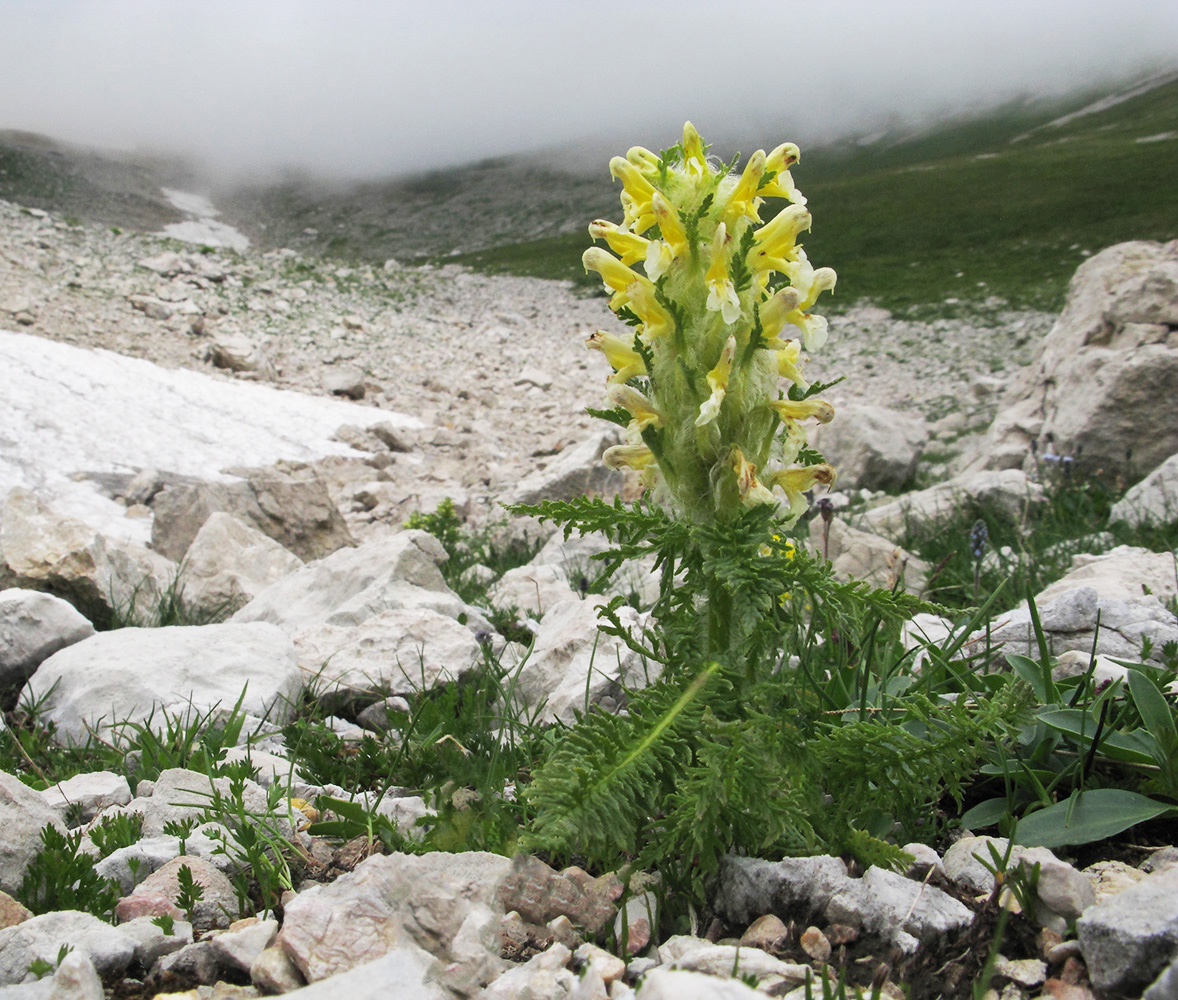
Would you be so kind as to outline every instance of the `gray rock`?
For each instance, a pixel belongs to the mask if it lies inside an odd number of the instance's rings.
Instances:
[[[356,626],[320,624],[299,630],[294,637],[297,659],[307,681],[329,707],[378,694],[412,694],[454,680],[483,662],[482,651],[471,630],[453,619],[424,607],[384,611]]]
[[[193,905],[191,921],[194,930],[201,931],[227,927],[237,915],[239,904],[233,884],[211,863],[198,857],[184,855],[173,859],[146,877],[130,894],[119,901],[115,910],[116,917],[123,920],[170,910],[153,908],[158,901],[178,905],[180,869],[187,867],[195,884],[201,887],[201,897]]]
[[[223,969],[245,974],[249,973],[253,964],[265,949],[274,942],[278,931],[278,920],[266,919],[240,928],[229,930],[212,939],[212,950],[217,956]]]
[[[721,861],[715,908],[729,923],[744,925],[765,913],[775,913],[783,919],[794,916],[807,922],[824,911],[830,899],[841,889],[848,878],[846,866],[840,859],[829,856],[786,858],[778,863],[727,854]]]
[[[882,536],[859,530],[835,517],[827,526],[820,517],[810,521],[810,548],[829,559],[835,576],[841,580],[861,580],[875,587],[889,589],[901,579],[906,590],[916,594],[923,592],[930,569],[926,563]]]
[[[1110,510],[1109,523],[1123,522],[1135,527],[1147,525],[1165,525],[1178,520],[1178,453],[1171,456],[1159,465],[1144,479],[1132,487]]]
[[[130,787],[125,776],[111,772],[83,772],[51,786],[40,793],[47,804],[53,808],[64,822],[71,812],[75,814],[78,822],[87,823],[109,805],[126,805],[132,798]]]
[[[1082,469],[1131,480],[1148,473],[1178,451],[1178,420],[1171,402],[1178,394],[1178,346],[1170,333],[1178,321],[1175,304],[1178,300],[1178,240],[1163,244],[1135,241],[1107,248],[1081,264],[1071,282],[1063,312],[1038,349],[1036,357],[1009,391],[980,451],[978,463],[994,467],[1031,466],[1030,441],[1051,435],[1058,454],[1078,457]]]
[[[1090,587],[1095,590],[1099,599],[1112,599],[1131,602],[1138,601],[1148,593],[1165,602],[1178,593],[1174,559],[1172,553],[1156,552],[1133,546],[1118,546],[1100,554],[1080,553],[1073,556],[1068,573],[1036,595],[1037,603],[1047,604],[1071,590],[1081,587]]]
[[[991,507],[1014,520],[1020,518],[1027,508],[1043,503],[1045,495],[1043,489],[1018,469],[966,473],[927,489],[905,495],[869,510],[862,517],[859,527],[890,539],[901,540],[908,531],[932,531],[952,519],[963,504],[971,501],[985,507]]]
[[[827,921],[860,927],[869,934],[888,940],[905,952],[914,951],[917,942],[926,943],[946,934],[969,926],[974,918],[973,912],[942,890],[873,865],[858,879],[848,879],[825,906]]]
[[[359,400],[364,398],[366,391],[366,377],[364,372],[358,368],[351,366],[335,366],[324,372],[323,379],[324,389],[331,394],[354,400]]]
[[[255,372],[266,378],[273,378],[275,374],[274,367],[262,344],[239,331],[223,328],[216,328],[206,349],[206,357],[216,367],[236,372]]]
[[[534,504],[546,499],[565,500],[588,493],[610,497],[619,491],[624,481],[620,472],[606,468],[600,457],[607,448],[620,442],[620,436],[615,428],[597,432],[579,444],[566,450],[542,469],[526,477],[503,499],[503,503]]]
[[[503,609],[515,608],[521,613],[539,619],[549,609],[561,602],[577,599],[579,595],[570,587],[567,575],[560,567],[549,565],[526,565],[509,570],[488,590],[487,599],[493,606]]]
[[[600,633],[597,608],[606,601],[599,597],[563,601],[549,608],[539,625],[531,654],[517,674],[515,692],[522,703],[539,710],[538,720],[572,722],[575,712],[586,710],[586,696],[591,705],[605,698],[624,699],[624,690],[644,687],[659,676],[661,665],[650,663],[616,637]],[[626,606],[618,609],[619,620],[639,636],[649,623],[649,615]]]
[[[670,970],[659,967],[646,973],[636,994],[637,1000],[764,1000],[765,994],[736,979],[722,979],[703,973],[679,970]]]
[[[56,965],[60,948],[69,944],[77,954],[88,958],[98,975],[107,979],[116,979],[121,977],[134,957],[135,943],[132,938],[91,914],[72,910],[63,910],[36,916],[18,925],[0,930],[0,986],[30,981],[35,978],[29,971],[29,965],[38,959]]]
[[[511,860],[486,853],[445,854],[440,852],[421,856],[379,855],[363,861],[354,871],[327,885],[304,890],[286,905],[279,942],[311,984],[335,976],[411,945],[422,948],[447,965],[450,973],[466,984],[487,983],[504,969],[498,951],[498,928],[502,913],[495,902],[498,887],[511,870]]]
[[[141,880],[183,853],[201,858],[227,869],[233,865],[231,860],[218,851],[222,843],[200,831],[220,828],[212,823],[199,824],[186,839],[183,852],[178,838],[158,833],[164,824],[172,820],[197,819],[203,808],[201,795],[209,792],[208,776],[198,775],[200,782],[193,778],[189,783],[193,790],[183,792],[183,798],[162,791],[158,801],[145,797],[133,799],[126,809],[116,811],[137,812],[144,816],[144,827],[156,830],[156,835],[146,835],[136,843],[115,851],[95,863],[96,873],[117,882],[124,894],[130,894]],[[172,801],[193,803],[189,806],[173,805]],[[196,772],[181,771],[185,774],[197,776]]]
[[[479,994],[480,1000],[545,1000],[570,996],[578,985],[578,978],[567,967],[573,952],[565,945],[558,941],[523,964],[509,970],[498,977]]]
[[[40,830],[50,824],[64,832],[65,828],[57,811],[47,804],[40,794],[20,781],[15,775],[0,771],[0,830],[4,830],[0,842],[0,890],[14,895],[20,887],[26,869],[41,847]]]
[[[88,956],[77,952],[71,952],[65,956],[52,976],[38,981],[0,987],[0,996],[5,1000],[103,1000],[105,995],[102,984]]]
[[[313,983],[288,995],[298,1000],[340,1000],[341,995],[351,1000],[390,1000],[390,986],[394,983],[396,1000],[452,1000],[456,994],[437,981],[445,975],[438,970],[438,963],[431,959],[430,955],[409,941],[405,941],[374,960],[352,966],[327,980]]]
[[[28,491],[17,488],[9,492],[0,506],[0,583],[29,589],[49,591],[65,598],[94,621],[111,616],[116,611],[148,620],[177,573],[175,564],[135,542],[105,536],[77,518],[61,513]]]
[[[145,629],[130,628],[98,634],[54,654],[39,667],[22,692],[22,698],[42,701],[42,720],[56,724],[59,740],[83,743],[91,730],[109,734],[113,724],[143,722],[162,713],[187,719],[219,707],[229,709],[244,695],[242,710],[280,722],[288,720],[302,682],[291,641],[280,628],[259,622],[255,623]]]
[[[410,530],[376,539],[354,549],[341,549],[318,561],[310,563],[268,588],[233,616],[233,622],[267,621],[293,631],[310,625],[324,623],[355,625],[364,621],[363,610],[371,609],[370,617],[382,610],[403,606],[395,602],[396,594],[388,595],[399,584],[452,596],[437,566],[448,558],[441,544],[431,535],[421,530]]]
[[[658,948],[659,957],[667,968],[703,972],[716,977],[745,979],[750,976],[756,979],[758,990],[774,989],[775,996],[780,990],[802,985],[814,972],[808,965],[784,962],[755,947],[714,944],[708,940],[681,935],[670,938]]]
[[[952,844],[945,853],[943,860],[944,871],[947,878],[962,888],[977,895],[987,894],[993,891],[995,884],[994,875],[987,866],[994,864],[993,857],[989,849],[992,845],[1000,859],[1005,856],[1009,843],[1006,839],[986,836],[962,837]],[[1012,864],[1014,851],[1011,851]]]
[[[1144,992],[1141,1000],[1178,1000],[1178,959],[1174,959],[1162,972],[1158,977]]]
[[[119,930],[135,941],[135,954],[134,961],[145,969],[150,969],[159,959],[180,949],[193,942],[193,929],[191,924],[181,919],[174,919],[171,934],[165,934],[162,928],[156,924],[151,916],[141,916],[118,924]]]
[[[303,463],[282,461],[269,468],[231,470],[242,479],[230,482],[192,482],[178,479],[152,497],[151,506],[153,512],[152,545],[155,550],[177,561],[181,559],[211,514],[222,510],[252,525],[305,561],[321,558],[354,542],[324,483],[312,467]]]
[[[94,626],[69,603],[51,595],[37,591],[14,588],[0,591],[0,692],[23,684],[41,662],[60,649],[94,634]]]
[[[254,961],[249,970],[251,982],[266,994],[286,993],[300,988],[305,985],[305,981],[295,964],[283,949],[277,946],[270,946],[262,951]]]
[[[1057,656],[1072,649],[1087,653],[1092,650],[1095,636],[1098,652],[1106,656],[1134,661],[1140,659],[1144,642],[1147,638],[1153,645],[1148,662],[1162,664],[1162,648],[1167,642],[1178,641],[1178,625],[1173,616],[1155,596],[1149,595],[1129,601],[1101,597],[1094,587],[1082,586],[1057,594],[1050,602],[1036,601],[1039,618],[1051,652]],[[978,650],[987,639],[992,645],[1002,644],[1002,652],[1038,657],[1039,651],[1029,611],[1025,603],[991,622],[989,630],[981,629],[971,635],[970,640]],[[1098,612],[1100,617],[1099,636],[1095,635]]]
[[[1172,868],[1155,874],[1088,909],[1077,921],[1077,934],[1093,986],[1100,993],[1118,994],[1145,989],[1178,955],[1178,868]]]
[[[845,404],[837,407],[835,417],[830,423],[817,426],[810,431],[810,442],[836,468],[840,488],[864,488],[876,490],[900,490],[910,483],[930,433],[922,416],[873,405]]]
[[[258,529],[224,512],[218,511],[211,514],[200,529],[185,553],[181,586],[183,604],[199,614],[214,614],[224,616],[239,609],[268,587],[301,567],[302,560]]]

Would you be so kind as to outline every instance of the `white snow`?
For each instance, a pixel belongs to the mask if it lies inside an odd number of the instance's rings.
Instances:
[[[232,226],[215,220],[220,213],[206,196],[169,188],[161,188],[162,192],[172,205],[192,218],[165,226],[160,234],[185,242],[200,245],[229,248],[242,252],[250,246],[248,237]]]
[[[385,422],[404,429],[424,426],[418,418],[386,410],[249,383],[240,383],[182,369],[173,370],[104,350],[89,350],[29,335],[0,330],[0,497],[16,486],[31,489],[101,530],[144,541],[150,522],[135,522],[83,478],[83,473],[133,473],[147,467],[214,480],[232,479],[221,470],[235,466],[267,466],[281,459],[308,461],[334,454],[360,454],[331,437],[342,425],[368,426]]]

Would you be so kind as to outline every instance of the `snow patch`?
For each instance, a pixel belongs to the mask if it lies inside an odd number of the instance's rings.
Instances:
[[[249,246],[249,239],[237,229],[225,223],[214,221],[220,213],[207,197],[197,194],[169,188],[160,188],[163,194],[174,207],[192,218],[165,226],[161,234],[187,243],[217,247],[225,247],[243,253]]]

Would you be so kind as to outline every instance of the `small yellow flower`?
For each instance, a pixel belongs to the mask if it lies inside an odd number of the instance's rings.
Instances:
[[[599,330],[589,336],[586,342],[589,348],[601,351],[610,365],[615,369],[614,374],[608,377],[607,382],[614,383],[625,383],[631,378],[647,374],[646,367],[641,355],[633,348],[632,343],[620,337]]]
[[[833,419],[835,412],[834,408],[828,401],[815,399],[796,401],[785,399],[769,401],[768,405],[775,410],[783,421],[800,421],[812,417],[821,423],[826,423]]]
[[[632,425],[640,432],[648,427],[663,427],[663,418],[653,407],[648,399],[635,389],[627,385],[612,384],[607,391],[607,398],[613,404],[628,410],[633,418]]]
[[[763,150],[757,150],[749,159],[739,180],[731,192],[725,210],[725,218],[730,225],[743,216],[760,223],[758,207],[762,200],[757,196],[761,180],[766,168],[766,157]]]
[[[719,360],[714,368],[707,374],[707,381],[712,394],[700,407],[699,414],[695,421],[697,428],[716,419],[727,390],[732,365],[736,349],[736,340],[733,334],[726,341]]]
[[[731,460],[732,467],[736,475],[738,489],[741,501],[747,507],[753,507],[765,503],[774,503],[772,492],[764,486],[756,476],[756,466],[747,460],[739,448],[733,448]]]
[[[801,374],[800,363],[801,343],[796,340],[789,340],[780,348],[775,350],[779,375],[787,379],[804,391],[809,388],[809,384]]]
[[[639,318],[643,325],[644,339],[657,339],[671,333],[674,328],[674,319],[658,301],[653,284],[649,280],[643,279],[627,287],[626,294],[630,308]]]
[[[814,465],[780,470],[769,477],[770,485],[779,487],[785,492],[790,508],[790,516],[795,518],[805,511],[807,504],[803,494],[818,485],[832,486],[836,479],[836,473],[832,466],[822,463]]]
[[[706,160],[706,151],[701,137],[691,122],[686,122],[684,126],[682,145],[684,156],[684,165],[689,175],[697,180],[704,178],[710,173]]]
[[[657,190],[652,197],[651,205],[663,239],[674,257],[680,257],[688,248],[687,234],[678,212]]]
[[[766,158],[765,173],[773,172],[774,176],[759,190],[764,196],[785,198],[795,204],[805,206],[806,200],[797,189],[788,168],[800,160],[800,154],[797,146],[792,143],[783,143],[774,149]]]
[[[627,231],[613,223],[605,220],[596,220],[589,225],[589,233],[594,240],[604,239],[612,250],[617,254],[624,265],[629,265],[646,259],[648,248],[652,245],[651,241]]]
[[[740,301],[729,273],[728,262],[728,246],[730,242],[724,222],[720,222],[716,227],[713,243],[711,265],[705,277],[708,294],[706,302],[706,310],[720,312],[723,320],[727,324],[734,323],[741,315]]]
[[[591,247],[583,253],[582,258],[584,269],[596,271],[600,274],[607,289],[626,294],[630,286],[636,282],[648,281],[603,248]]]
[[[624,225],[635,233],[640,234],[650,227],[655,222],[650,205],[650,199],[655,190],[639,169],[627,159],[622,157],[613,157],[609,165],[612,176],[623,183]]]
[[[807,208],[795,204],[783,209],[773,219],[758,230],[754,237],[754,251],[750,264],[754,271],[763,273],[772,270],[785,271],[785,265],[793,261],[796,256],[796,241],[799,234],[810,228],[812,218]]]
[[[624,468],[643,470],[654,466],[656,460],[652,451],[643,443],[626,443],[607,448],[602,455],[602,461],[608,468],[618,470]]]

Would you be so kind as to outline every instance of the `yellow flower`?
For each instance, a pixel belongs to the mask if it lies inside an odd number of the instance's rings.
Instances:
[[[801,232],[810,229],[812,218],[808,209],[800,205],[791,205],[779,212],[771,221],[760,228],[754,236],[754,252],[750,265],[754,271],[784,270],[786,264],[794,259],[796,239]]]
[[[737,485],[741,501],[746,507],[753,507],[761,504],[775,502],[772,493],[756,478],[756,466],[747,460],[739,448],[733,447],[731,457],[731,463],[733,470],[736,474]]]
[[[623,338],[599,330],[589,336],[586,342],[589,348],[601,351],[610,365],[615,369],[615,373],[606,380],[612,383],[625,383],[631,378],[647,374],[646,366],[640,354]]]
[[[728,247],[729,240],[724,222],[720,222],[716,227],[712,248],[712,261],[704,279],[708,292],[706,307],[707,311],[720,312],[723,321],[727,324],[734,323],[741,315],[740,301],[729,273],[728,264]]]
[[[624,225],[634,233],[641,234],[655,222],[650,205],[650,199],[655,189],[634,164],[624,157],[613,157],[610,162],[611,176],[622,181],[623,187]]]
[[[782,399],[769,401],[768,405],[777,412],[783,421],[799,421],[812,417],[821,423],[826,423],[833,419],[835,412],[834,407],[827,401],[814,399],[799,401]]]
[[[634,419],[631,425],[640,431],[652,426],[657,428],[663,426],[663,418],[653,407],[648,399],[635,389],[627,385],[613,384],[607,390],[607,398],[613,405],[622,407],[628,411]]]
[[[770,485],[782,488],[785,493],[790,506],[790,516],[795,518],[805,511],[807,505],[803,494],[817,485],[832,486],[836,479],[835,469],[828,464],[822,463],[814,465],[780,470],[769,477]]]
[[[644,339],[656,339],[670,333],[674,328],[674,319],[658,301],[653,284],[649,280],[643,279],[634,283],[626,289],[626,295],[630,307],[642,322]]]
[[[788,322],[791,314],[796,311],[802,299],[802,293],[792,286],[785,286],[777,291],[759,307],[759,314],[763,337],[768,341],[775,339]]]
[[[593,270],[600,274],[606,287],[616,292],[626,293],[633,283],[647,280],[606,251],[597,247],[592,247],[583,252],[582,261],[586,271]]]
[[[707,374],[707,381],[712,394],[700,407],[699,414],[695,421],[695,426],[700,427],[714,420],[718,416],[721,404],[726,394],[732,365],[736,349],[736,339],[734,335],[728,337],[716,366]]]
[[[783,143],[774,149],[766,158],[765,173],[774,172],[774,176],[761,189],[761,194],[771,197],[783,197],[795,204],[804,206],[806,201],[794,184],[788,168],[800,160],[800,154],[797,146],[792,143]]]
[[[679,257],[688,247],[687,235],[678,212],[657,190],[651,198],[651,205],[663,239],[668,246],[673,256]]]
[[[629,467],[638,470],[644,470],[654,466],[655,460],[654,453],[643,443],[627,443],[613,446],[605,450],[602,456],[603,463],[609,468],[616,470]]]
[[[696,180],[702,179],[711,173],[706,161],[706,151],[701,137],[691,122],[686,122],[684,126],[682,145],[684,156],[684,165],[689,176]]]
[[[799,367],[800,361],[801,343],[796,340],[789,340],[780,348],[776,349],[776,356],[779,376],[787,379],[804,391],[809,388],[809,384],[802,375]]]
[[[760,223],[760,218],[757,210],[761,200],[757,195],[761,180],[766,168],[766,158],[763,150],[757,150],[749,159],[741,176],[730,194],[725,209],[725,218],[731,224],[743,216]]]
[[[629,265],[645,259],[651,241],[627,231],[613,223],[605,220],[596,220],[589,225],[589,233],[593,239],[604,239],[625,265]]]

